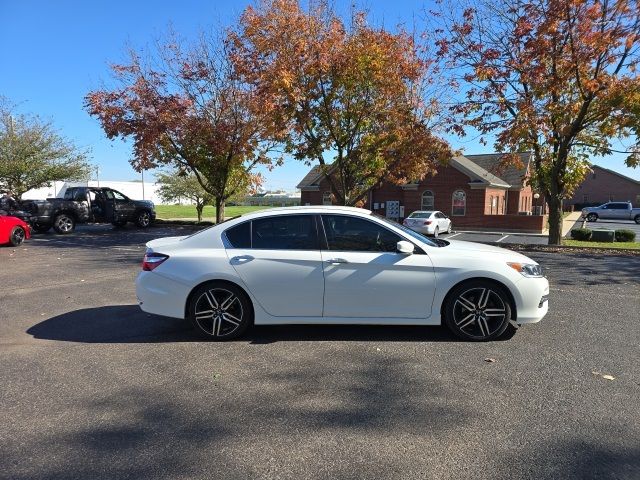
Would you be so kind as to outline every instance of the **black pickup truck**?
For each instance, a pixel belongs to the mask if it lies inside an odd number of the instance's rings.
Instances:
[[[133,222],[141,228],[146,228],[154,221],[156,216],[153,202],[142,200],[133,200],[121,193],[110,188],[80,187],[68,187],[65,192],[63,198],[52,198],[45,200],[28,200],[22,202],[21,207],[31,215],[30,223],[35,231],[42,233],[48,231],[52,226],[59,234],[67,234],[74,231],[76,224],[83,223],[111,223],[116,226],[123,226],[128,222]]]

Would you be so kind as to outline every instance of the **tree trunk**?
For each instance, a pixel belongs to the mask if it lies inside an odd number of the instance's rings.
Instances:
[[[225,201],[220,197],[216,197],[215,203],[216,209],[216,224],[218,224],[224,221],[225,207]]]
[[[557,196],[552,194],[546,196],[549,207],[549,230],[548,245],[560,245],[562,242],[562,233],[563,219],[562,200]]]
[[[201,222],[202,220],[202,214],[204,206],[204,203],[202,202],[197,202],[196,204],[196,208],[197,212],[198,222]]]

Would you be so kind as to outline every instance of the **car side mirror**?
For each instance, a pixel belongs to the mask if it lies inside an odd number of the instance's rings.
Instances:
[[[406,241],[401,241],[397,242],[397,252],[402,253],[400,254],[410,255],[414,253],[415,246],[410,242]]]

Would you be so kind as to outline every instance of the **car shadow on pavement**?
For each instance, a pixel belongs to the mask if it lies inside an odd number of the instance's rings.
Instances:
[[[141,311],[137,305],[112,305],[71,311],[45,320],[29,328],[26,333],[38,339],[88,343],[145,343],[196,342],[202,340],[187,322],[177,319],[148,314]],[[444,327],[436,326],[379,326],[357,325],[279,325],[269,326],[261,325],[250,328],[238,341],[256,345],[287,341],[346,341],[407,342],[456,342],[460,341]]]

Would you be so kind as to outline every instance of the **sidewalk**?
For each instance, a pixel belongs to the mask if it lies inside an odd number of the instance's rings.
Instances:
[[[562,237],[565,237],[574,226],[577,221],[580,220],[581,215],[581,211],[573,211],[575,212],[570,212],[567,216],[563,218],[562,233]],[[543,231],[543,235],[548,235],[548,228]]]

